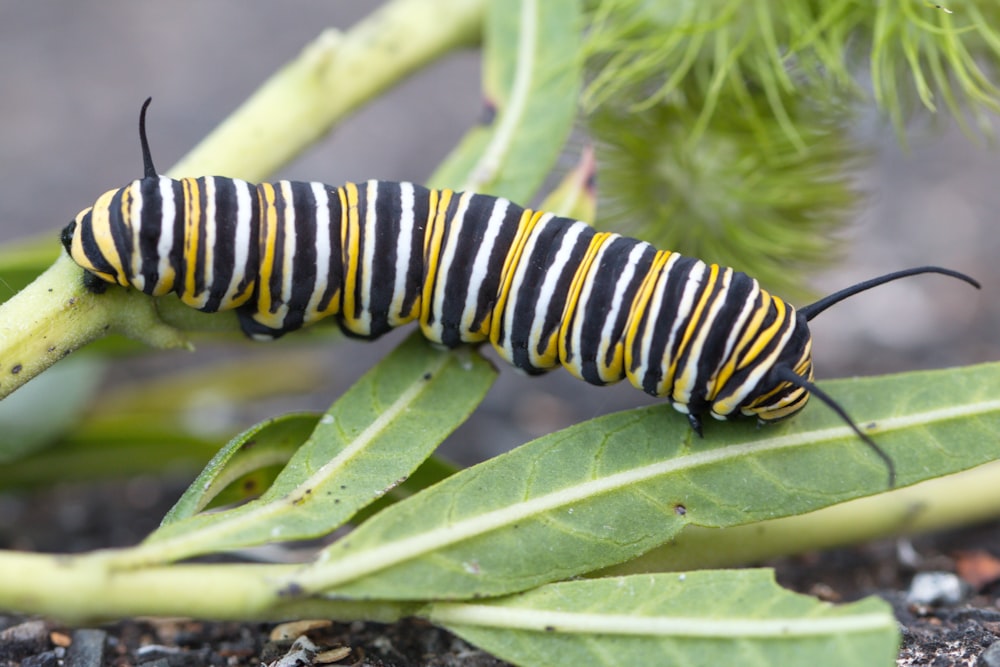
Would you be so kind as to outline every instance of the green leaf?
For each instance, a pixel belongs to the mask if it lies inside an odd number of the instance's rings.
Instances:
[[[583,151],[575,168],[564,176],[560,183],[546,195],[539,208],[557,215],[592,223],[595,218],[597,202],[594,181],[596,169],[596,162],[593,148],[587,147]]]
[[[495,112],[488,122],[471,130],[430,179],[431,187],[448,187],[504,196],[520,203],[529,200],[552,168],[573,125],[581,79],[579,52],[581,11],[578,0],[495,0],[490,5],[484,36],[484,93],[488,107]]]
[[[435,455],[429,458],[399,485],[394,487],[387,493],[359,511],[353,518],[352,522],[359,525],[375,514],[389,506],[413,495],[447,478],[460,470],[458,466]]]
[[[738,664],[746,666],[807,665],[812,667],[871,666],[894,666],[899,640],[897,624],[887,603],[876,598],[837,607],[779,588],[769,570],[717,571],[644,575],[552,584],[518,595],[476,604],[432,603],[428,618],[489,652],[515,664],[537,666],[648,665],[654,655],[656,665],[692,667]]]
[[[281,541],[318,537],[339,527],[359,510],[400,484],[479,403],[496,375],[489,363],[468,347],[449,352],[435,351],[416,332],[354,385],[320,420],[318,426],[261,498],[234,509],[177,520],[156,530],[133,556],[139,561],[159,562],[205,553]]]
[[[703,441],[693,436],[684,419],[661,406],[610,415],[547,436],[460,473],[372,518],[350,535],[327,548],[317,563],[295,576],[294,583],[304,589],[373,599],[462,598],[504,594],[577,575],[634,557],[670,539],[685,525],[730,526],[801,513],[886,490],[886,469],[879,459],[825,405],[813,403],[802,415],[761,430],[748,423],[712,424]],[[894,459],[901,486],[968,468],[998,457],[995,433],[1000,429],[1000,364],[990,364],[971,368],[826,383],[825,387]]]
[[[260,423],[237,436],[221,449],[163,519],[162,525],[167,525],[194,515],[204,509],[225,490],[238,482],[242,495],[228,494],[227,501],[232,502],[259,495],[265,487],[260,484],[265,480],[255,474],[278,465],[284,466],[314,429],[319,419],[319,415],[307,414],[290,414]],[[268,486],[273,479],[267,480]]]

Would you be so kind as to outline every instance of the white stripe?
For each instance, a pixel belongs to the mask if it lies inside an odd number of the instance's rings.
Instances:
[[[202,308],[207,304],[211,289],[215,281],[214,251],[217,239],[215,193],[215,178],[206,176],[204,186],[205,208],[201,213],[204,230],[204,234],[201,242],[204,248],[204,257],[203,278],[205,290],[196,296],[191,294],[192,300],[191,305],[197,308]]]
[[[753,370],[740,386],[742,390],[733,394],[727,402],[734,406],[739,406],[749,395],[757,390],[757,386],[765,375],[771,370],[774,364],[782,354],[795,328],[793,319],[788,326],[784,326],[784,332],[771,354],[762,359],[758,357],[752,362]],[[753,411],[743,413],[748,416],[753,416]],[[786,313],[789,313],[790,306],[786,306]],[[766,305],[771,308],[771,303]]]
[[[390,305],[389,320],[390,325],[397,326],[403,323],[405,315],[402,311],[406,294],[408,270],[411,260],[415,215],[415,196],[413,183],[405,182],[399,182],[401,214],[396,242],[397,246],[397,256],[392,300]]]
[[[482,336],[474,336],[470,333],[475,324],[475,318],[478,307],[479,296],[483,285],[490,272],[490,258],[496,244],[505,217],[511,204],[509,200],[502,198],[497,198],[494,202],[492,211],[488,220],[483,240],[479,245],[469,276],[469,285],[461,322],[463,341],[468,342],[477,342],[482,340]],[[494,300],[496,295],[490,295],[490,301]],[[498,266],[495,270],[498,272],[503,268]]]
[[[145,291],[145,278],[142,272],[143,261],[140,245],[142,219],[141,215],[143,202],[141,191],[141,181],[136,180],[127,188],[132,196],[128,217],[128,224],[132,245],[131,270],[130,281],[133,287],[141,291]]]
[[[468,209],[468,205],[473,193],[464,192],[459,199],[457,208],[448,231],[448,236],[442,240],[442,251],[437,258],[439,262],[436,273],[436,281],[431,310],[433,325],[424,329],[425,334],[432,342],[441,343],[443,334],[443,325],[441,321],[441,315],[443,311],[447,285],[447,278],[450,267],[454,261],[458,243],[461,235],[470,231],[467,227],[465,218]]]
[[[158,283],[153,293],[156,296],[164,295],[174,288],[177,276],[170,263],[170,256],[174,242],[175,220],[177,213],[173,190],[173,181],[165,176],[159,176],[159,186],[161,202],[161,227],[157,247],[157,252],[159,259],[157,269],[159,278]]]
[[[533,318],[530,337],[529,358],[533,366],[544,368],[542,358],[538,351],[539,347],[547,347],[546,342],[542,340],[546,317],[553,301],[558,284],[570,259],[581,234],[590,227],[585,223],[577,221],[571,224],[564,236],[551,265],[547,269],[533,312]],[[561,320],[565,313],[560,313]],[[555,331],[558,335],[558,326]],[[550,248],[547,253],[551,252]]]
[[[233,273],[226,291],[220,304],[220,311],[235,307],[234,299],[238,289],[239,284],[248,273],[256,274],[258,270],[257,266],[248,267],[252,234],[252,224],[258,224],[258,221],[253,219],[252,215],[253,211],[251,193],[252,186],[244,181],[232,178],[232,183],[235,190],[237,216],[233,241]]]
[[[316,204],[315,218],[316,226],[316,263],[317,273],[316,282],[306,310],[304,321],[308,323],[316,320],[322,317],[319,313],[320,302],[329,284],[330,261],[332,250],[330,239],[330,209],[329,194],[322,183],[312,182],[311,187]]]
[[[361,222],[361,235],[364,257],[359,266],[362,281],[360,299],[361,313],[351,330],[364,335],[371,333],[371,319],[370,308],[371,302],[372,268],[376,247],[376,229],[378,222],[376,218],[376,208],[378,193],[378,181],[373,179],[366,182],[366,209],[364,213],[364,218]]]
[[[657,359],[651,358],[652,338],[656,332],[659,321],[658,315],[662,307],[663,295],[667,285],[670,281],[672,269],[682,256],[677,253],[672,253],[657,277],[654,293],[646,305],[648,315],[639,348],[640,352],[640,366],[628,374],[632,384],[642,390],[645,376],[653,363],[659,363],[662,369],[668,359],[661,358]],[[688,280],[677,311],[672,314],[673,320],[664,350],[664,354],[669,354],[671,343],[675,339],[679,321],[689,312],[692,298],[690,294],[691,281]],[[641,313],[633,313],[633,317],[641,317]],[[694,265],[693,270],[697,270],[698,266]]]
[[[672,397],[674,401],[689,404],[694,389],[700,385],[704,386],[709,385],[715,372],[714,367],[709,373],[709,378],[702,380],[699,376],[699,363],[702,355],[705,341],[723,305],[728,298],[729,291],[731,286],[732,270],[720,266],[722,289],[714,296],[709,296],[712,302],[708,305],[709,309],[702,321],[694,338],[690,341],[687,361],[683,368],[678,367]]]
[[[603,365],[609,349],[615,345],[624,344],[624,339],[612,340],[613,330],[622,308],[631,308],[631,303],[625,304],[624,299],[625,293],[635,276],[638,263],[643,253],[653,247],[645,242],[636,245],[630,253],[626,266],[615,286],[611,310],[604,322],[598,351],[597,364],[601,379],[606,382],[616,382],[622,380],[623,374],[611,375],[605,375]],[[627,320],[619,336],[624,336],[628,330]]]
[[[756,280],[752,281],[753,288],[745,300],[743,307],[736,319],[731,324],[730,333],[714,373],[708,380],[707,395],[714,398],[722,388],[718,383],[718,372],[729,360],[734,350],[737,340],[743,332],[743,327],[756,309],[755,304],[760,292],[760,287]]]
[[[284,202],[283,209],[277,212],[278,224],[282,225],[282,229],[285,235],[281,261],[282,267],[281,303],[274,316],[275,321],[280,321],[283,325],[289,311],[288,303],[292,296],[292,292],[295,279],[295,253],[297,244],[295,211],[293,203],[293,195],[290,181],[279,181],[277,185],[281,191]]]

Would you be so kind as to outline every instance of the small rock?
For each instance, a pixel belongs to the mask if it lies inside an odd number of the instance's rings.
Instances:
[[[954,573],[937,571],[939,572],[923,572],[915,574],[907,595],[907,600],[910,604],[933,605],[946,604],[950,605],[960,603],[965,597],[969,587]]]
[[[104,663],[104,650],[107,633],[101,630],[91,629],[80,629],[72,632],[72,643],[68,650],[65,663],[66,667],[101,667]]]
[[[272,641],[291,641],[314,630],[328,628],[332,626],[332,621],[328,620],[304,620],[284,623],[275,626],[271,631],[269,639]]]
[[[60,664],[60,656],[54,651],[51,650],[26,657],[20,662],[20,667],[58,667]]]
[[[976,667],[1000,667],[1000,640],[987,647],[980,655],[976,663]]]
[[[8,660],[17,661],[27,656],[39,653],[48,648],[48,636],[49,628],[43,620],[31,620],[10,627],[0,632],[0,660]]]
[[[166,658],[162,657],[154,660],[146,661],[139,664],[138,667],[171,667],[171,662]]]

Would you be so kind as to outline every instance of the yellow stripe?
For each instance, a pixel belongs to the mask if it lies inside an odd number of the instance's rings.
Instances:
[[[101,256],[115,268],[115,274],[97,274],[105,279],[123,286],[128,286],[128,281],[122,266],[122,260],[117,251],[114,243],[110,220],[111,216],[110,212],[111,202],[118,190],[110,190],[99,197],[93,208],[91,219],[92,231]],[[79,255],[83,256],[81,240]],[[82,234],[77,231],[76,238],[80,238]]]
[[[185,212],[184,253],[185,260],[184,289],[181,295],[182,301],[191,305],[197,305],[197,298],[195,280],[198,267],[197,255],[199,246],[203,241],[200,236],[199,224],[201,219],[201,212],[198,204],[199,196],[198,185],[194,178],[181,179],[183,191],[183,205]]]
[[[359,194],[357,184],[348,182],[343,187],[347,205],[342,208],[341,241],[343,259],[343,278],[344,278],[341,315],[345,325],[350,328],[356,320],[355,314],[356,304],[356,290],[359,273],[359,265],[362,260],[360,256],[361,228],[359,205]]]
[[[340,220],[330,220],[330,226],[337,225],[337,234],[341,236],[340,251],[340,262],[342,274],[347,264],[343,244],[343,236],[342,232],[346,224],[348,205],[346,189],[348,183],[343,186],[336,188],[336,193],[339,200]],[[342,299],[344,290],[342,281],[340,286],[334,291],[326,307],[313,317],[314,320],[341,312]],[[331,254],[338,249],[331,246]],[[319,270],[326,270],[326,267],[319,267]],[[328,276],[327,288],[331,280]]]
[[[255,319],[265,324],[271,323],[269,317],[272,306],[271,280],[277,258],[277,232],[278,224],[275,191],[273,184],[265,183],[257,187],[259,215],[259,242],[260,252],[258,277],[258,295]]]
[[[676,353],[672,357],[666,373],[657,389],[657,394],[663,396],[668,387],[674,387],[673,396],[676,400],[678,387],[683,390],[690,384],[692,371],[697,369],[698,357],[689,360],[680,378],[675,379],[678,364],[681,357],[691,343],[691,338],[701,331],[701,316],[710,302],[715,285],[718,281],[720,266],[713,264],[708,266],[709,271],[707,280],[703,288],[702,294],[693,312]]]
[[[430,190],[428,205],[428,218],[426,223],[423,247],[424,279],[421,291],[420,316],[420,327],[425,336],[433,342],[441,342],[436,332],[439,323],[431,324],[430,319],[433,306],[434,286],[439,267],[445,228],[447,224],[447,211],[454,193],[451,189]],[[451,224],[461,224],[460,220]]]
[[[761,289],[761,293],[764,298],[764,306],[763,310],[767,311],[767,301],[770,300],[775,305],[776,313],[774,322],[766,329],[758,333],[753,339],[753,343],[740,360],[738,369],[746,368],[752,364],[782,330],[785,324],[785,317],[786,306],[783,300],[772,296],[767,292]]]
[[[503,311],[510,294],[510,290],[518,264],[532,232],[545,213],[524,209],[521,218],[518,223],[518,228],[510,250],[505,258],[496,302],[487,316],[490,321],[490,341],[502,354],[502,342],[500,338],[500,333]]]
[[[574,358],[570,360],[567,345],[567,340],[573,333],[570,324],[571,320],[575,322],[574,327],[579,325],[585,314],[578,311],[580,296],[587,282],[590,268],[607,240],[613,236],[609,232],[597,232],[594,236],[572,279],[558,335],[558,352],[562,365],[576,377],[582,379],[579,350],[577,350]]]
[[[635,345],[639,332],[639,327],[653,294],[661,272],[673,253],[669,251],[657,251],[646,275],[643,279],[633,301],[625,331],[624,341],[625,373],[631,383],[637,388],[642,389],[642,376],[645,370],[644,364],[633,370],[636,354]]]
[[[716,392],[727,384],[737,369],[737,362],[741,357],[744,348],[751,344],[759,336],[758,331],[768,311],[768,303],[771,297],[765,290],[761,290],[759,297],[761,305],[755,308],[744,330],[744,334],[735,344],[724,365],[720,370],[715,381]]]

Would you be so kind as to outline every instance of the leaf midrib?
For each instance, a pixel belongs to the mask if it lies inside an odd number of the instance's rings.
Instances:
[[[692,453],[580,483],[495,510],[476,515],[408,537],[381,543],[372,548],[359,550],[337,559],[331,559],[334,553],[325,550],[317,564],[296,576],[296,583],[308,589],[319,590],[348,582],[401,563],[484,534],[496,529],[547,513],[559,508],[665,475],[759,453],[852,438],[854,434],[848,426],[841,426],[792,434]],[[1000,410],[1000,399],[947,408],[930,410],[878,421],[878,427],[870,432],[888,432]]]

